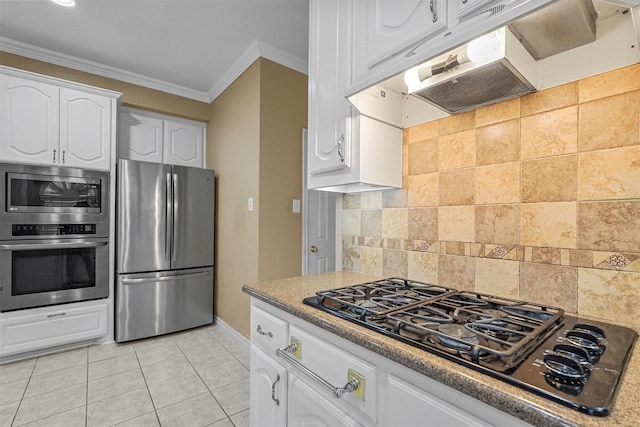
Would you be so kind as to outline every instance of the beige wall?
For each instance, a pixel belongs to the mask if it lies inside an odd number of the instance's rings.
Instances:
[[[124,82],[79,71],[0,51],[0,65],[7,66],[76,82],[124,93],[121,99],[122,104],[133,107],[177,116],[205,122],[209,120],[209,103],[201,102]]]
[[[302,200],[302,131],[307,125],[307,76],[268,60],[262,59],[261,63],[260,154],[260,227],[259,250],[259,281],[295,276],[301,274],[302,251],[302,214],[292,212],[292,203],[294,199]]]
[[[207,166],[215,169],[218,176],[216,283],[215,314],[246,337],[250,334],[249,297],[241,291],[244,284],[263,280],[299,275],[301,271],[301,250],[302,228],[300,214],[291,213],[292,200],[301,198],[302,129],[306,126],[307,99],[306,94],[307,79],[304,75],[261,58],[239,77],[212,105],[207,144]],[[254,197],[254,212],[247,212],[248,197]]]
[[[614,71],[404,130],[403,190],[345,196],[343,214],[343,269],[384,276],[401,276],[457,288],[539,302],[564,308],[568,312],[640,326],[640,109],[640,63]]]

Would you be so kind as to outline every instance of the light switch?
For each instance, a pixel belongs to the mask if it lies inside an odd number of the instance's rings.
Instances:
[[[253,212],[254,208],[254,201],[253,197],[249,197],[248,200],[248,212]]]
[[[300,213],[301,209],[301,204],[299,199],[293,199],[293,203],[292,212],[295,213]]]

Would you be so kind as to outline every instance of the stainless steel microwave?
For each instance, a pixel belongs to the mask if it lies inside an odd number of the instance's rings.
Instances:
[[[95,237],[108,237],[109,215],[109,172],[70,168],[66,168],[0,163],[0,183],[2,207],[0,211],[0,241],[29,239]]]

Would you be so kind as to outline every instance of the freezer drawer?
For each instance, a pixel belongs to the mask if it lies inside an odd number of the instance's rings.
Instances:
[[[213,319],[213,267],[182,270],[124,275],[118,275],[116,293],[116,342],[122,342],[169,333],[212,323]]]

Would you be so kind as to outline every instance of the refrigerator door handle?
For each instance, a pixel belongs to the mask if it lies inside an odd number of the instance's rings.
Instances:
[[[173,281],[177,279],[188,278],[206,275],[210,274],[210,270],[200,270],[200,271],[189,273],[173,275],[169,275],[157,277],[146,277],[134,278],[122,279],[121,283],[125,285],[130,284],[143,283],[156,282],[169,281]]]
[[[165,223],[165,259],[169,260],[170,258],[171,244],[170,240],[172,236],[171,230],[172,226],[171,215],[172,211],[171,210],[172,206],[171,199],[172,201],[171,192],[171,174],[167,172],[166,177],[166,205],[165,216],[166,214]]]
[[[172,248],[172,252],[171,261],[176,261],[176,249],[178,236],[177,235],[177,225],[179,224],[178,211],[179,206],[178,183],[178,174],[174,172],[173,177],[173,225]]]

